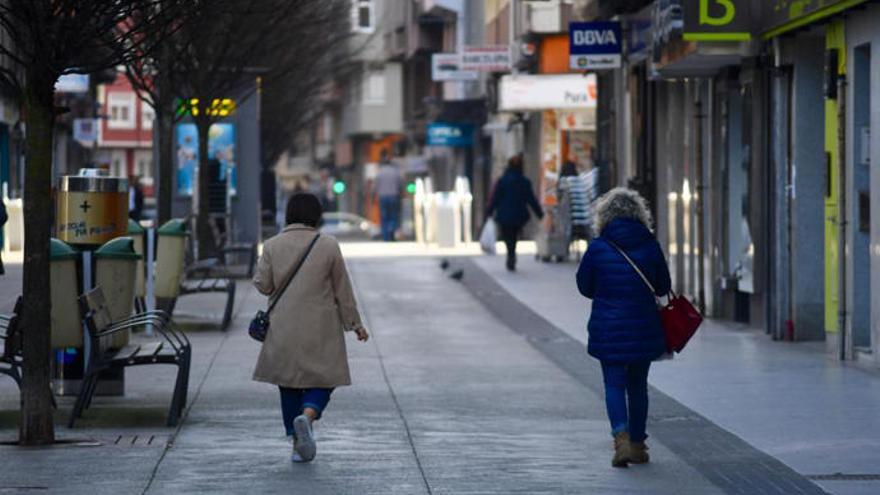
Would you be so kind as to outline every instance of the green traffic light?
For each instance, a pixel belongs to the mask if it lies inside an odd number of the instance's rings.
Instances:
[[[409,194],[415,194],[416,190],[416,185],[414,182],[410,182],[409,184],[408,182],[406,189]]]
[[[343,181],[339,180],[341,181],[336,181],[333,186],[333,190],[335,194],[339,195],[343,194],[346,190],[346,185]]]

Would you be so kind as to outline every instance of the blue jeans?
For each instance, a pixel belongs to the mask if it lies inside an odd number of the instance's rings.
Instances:
[[[625,431],[629,433],[632,442],[642,442],[647,438],[646,431],[646,424],[648,409],[647,379],[650,365],[650,361],[633,363],[612,363],[602,361],[602,367],[605,389],[605,397],[607,412],[610,422],[613,435]]]
[[[400,205],[400,201],[398,197],[391,196],[379,197],[381,222],[381,232],[384,241],[393,241],[395,232],[398,230],[399,225]]]
[[[315,410],[320,418],[329,401],[333,389],[324,388],[298,389],[288,388],[279,386],[281,399],[281,404],[284,427],[288,436],[293,435],[293,420],[298,416],[302,414],[305,408],[310,408]]]

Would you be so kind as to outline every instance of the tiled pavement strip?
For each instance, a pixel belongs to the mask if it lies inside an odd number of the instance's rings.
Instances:
[[[727,493],[734,494],[821,494],[826,492],[776,459],[758,450],[655,388],[651,387],[650,431],[652,436]],[[531,344],[577,380],[598,394],[603,394],[601,370],[596,361],[583,359],[584,351],[583,345],[512,296],[490,276],[471,260],[463,258],[460,262],[467,274],[462,281],[466,288],[512,330],[524,336]]]

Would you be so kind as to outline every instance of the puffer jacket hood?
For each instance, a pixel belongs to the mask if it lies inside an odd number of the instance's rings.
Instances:
[[[652,216],[644,198],[634,190],[622,187],[618,187],[609,191],[598,199],[595,206],[594,231],[596,236],[601,236],[606,227],[615,219],[623,218],[639,220],[649,231],[652,227]]]

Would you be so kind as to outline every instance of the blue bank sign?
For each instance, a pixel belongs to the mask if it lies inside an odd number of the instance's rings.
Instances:
[[[465,148],[472,146],[474,129],[473,124],[453,123],[435,122],[429,124],[427,130],[427,145],[434,146],[462,147]]]
[[[579,22],[569,24],[570,68],[576,70],[614,69],[621,67],[622,32],[619,22]]]

